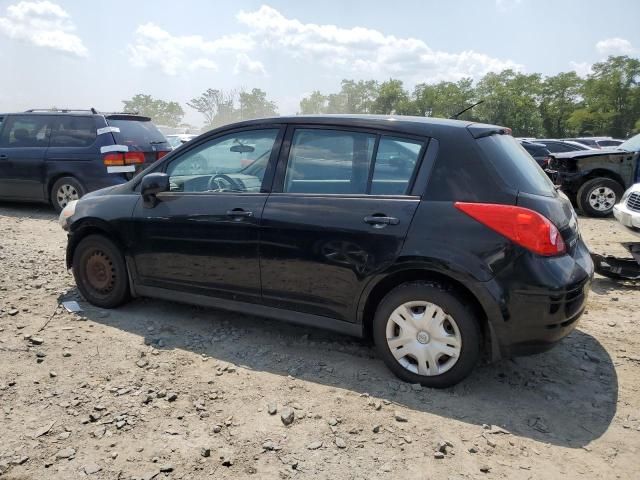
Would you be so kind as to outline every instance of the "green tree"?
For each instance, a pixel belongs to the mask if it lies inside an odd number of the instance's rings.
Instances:
[[[327,109],[328,101],[327,97],[317,90],[312,92],[310,96],[303,98],[300,102],[300,113],[304,115],[313,114],[318,114],[327,113]]]
[[[180,124],[185,113],[178,102],[155,99],[150,95],[141,94],[137,94],[129,100],[123,100],[124,110],[128,112],[136,112],[142,115],[150,117],[156,124],[168,126],[172,127],[176,127]]]
[[[413,115],[427,116],[448,118],[475,102],[475,91],[472,78],[465,78],[455,82],[447,82],[443,81],[436,84],[429,84],[423,83],[416,85],[413,94]],[[459,118],[463,119],[470,118],[474,111],[470,111]]]
[[[580,107],[581,101],[581,93],[584,82],[574,71],[561,73],[551,77],[547,77],[542,84],[542,92],[540,106],[540,112],[542,119],[542,123],[546,136],[554,138],[561,138],[572,135],[575,131],[572,127],[570,120],[574,112]]]
[[[511,128],[515,136],[539,136],[543,134],[542,119],[539,108],[539,103],[542,92],[541,74],[522,74],[509,69],[498,73],[488,73],[478,83],[476,91],[479,100],[485,100],[482,104],[477,106],[474,110],[474,114],[482,121],[501,125]]]
[[[234,100],[236,95],[235,91],[227,91],[209,88],[198,97],[193,98],[186,104],[190,107],[194,109],[203,115],[205,119],[205,128],[214,128],[235,121],[237,117],[234,105]]]
[[[406,114],[410,112],[412,108],[408,93],[404,90],[402,80],[391,79],[380,84],[377,96],[372,104],[371,113],[384,114]]]
[[[239,96],[239,110],[238,115],[240,120],[268,117],[277,115],[277,107],[274,101],[268,101],[266,92],[260,89],[254,88],[250,92],[240,91]]]
[[[579,133],[590,134],[605,134],[617,137],[627,137],[634,129],[636,123],[640,117],[640,60],[626,56],[611,56],[606,61],[597,63],[592,66],[592,73],[586,79],[582,93],[584,100],[584,111],[574,113],[570,121]]]

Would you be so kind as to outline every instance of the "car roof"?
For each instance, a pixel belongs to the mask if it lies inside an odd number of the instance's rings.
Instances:
[[[272,117],[249,120],[223,126],[215,130],[222,130],[234,127],[271,124],[298,124],[380,129],[384,130],[401,131],[408,134],[429,135],[440,132],[465,129],[474,130],[505,130],[504,127],[468,121],[428,117],[389,115],[352,114],[325,114],[321,115],[303,115]]]

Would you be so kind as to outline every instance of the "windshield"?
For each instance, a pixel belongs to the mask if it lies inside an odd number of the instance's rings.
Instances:
[[[616,148],[631,152],[640,151],[640,134],[637,134],[624,142]]]
[[[168,150],[169,146],[167,140],[151,121],[146,120],[128,119],[108,119],[108,125],[119,128],[120,131],[113,133],[117,144],[128,146],[130,150],[137,151]]]

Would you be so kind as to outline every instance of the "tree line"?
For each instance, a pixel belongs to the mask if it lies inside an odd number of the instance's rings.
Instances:
[[[190,100],[186,105],[203,115],[204,121],[204,129],[210,129],[233,122],[277,115],[278,111],[275,102],[268,100],[266,92],[257,88],[247,91],[243,89],[235,90],[225,90],[209,88],[199,96]],[[182,122],[185,113],[179,102],[156,99],[149,95],[138,94],[128,100],[123,101],[125,112],[134,112],[151,117],[156,124],[172,127],[193,127]]]
[[[515,136],[563,138],[572,136],[607,135],[624,138],[640,130],[640,60],[626,56],[611,56],[606,60],[593,65],[590,73],[584,79],[573,71],[545,77],[538,73],[529,74],[508,70],[497,73],[489,73],[477,81],[467,77],[455,82],[419,83],[412,90],[406,89],[401,79],[382,81],[342,79],[340,91],[326,94],[316,90],[301,100],[299,114],[335,113],[340,114],[392,114],[442,117],[447,118],[481,99],[483,103],[463,114],[459,118],[511,127]],[[186,104],[201,113],[205,121],[205,128],[212,128],[239,120],[278,115],[277,106],[263,90],[254,88],[250,91],[209,89]],[[153,118],[156,123],[171,126],[179,126],[185,113],[177,102],[165,102],[140,94],[125,102],[125,109],[138,111]]]

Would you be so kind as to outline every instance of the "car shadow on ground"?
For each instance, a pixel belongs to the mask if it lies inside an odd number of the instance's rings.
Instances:
[[[0,216],[22,219],[42,219],[51,220],[56,218],[59,216],[51,206],[46,204],[24,203],[18,203],[2,201],[0,203]]]
[[[593,337],[579,330],[575,331],[553,350],[543,354],[479,366],[468,380],[446,390],[422,389],[418,391],[394,377],[376,356],[374,349],[368,342],[321,330],[296,326],[268,319],[150,299],[137,299],[118,309],[107,311],[98,309],[84,302],[74,288],[64,299],[77,298],[84,309],[82,315],[93,321],[141,336],[145,343],[161,350],[180,349],[211,357],[211,367],[214,372],[216,361],[227,362],[252,370],[292,376],[303,380],[345,389],[402,405],[416,411],[478,425],[498,425],[517,435],[547,443],[575,448],[583,447],[604,434],[615,415],[618,396],[618,384],[615,366],[603,346]]]

